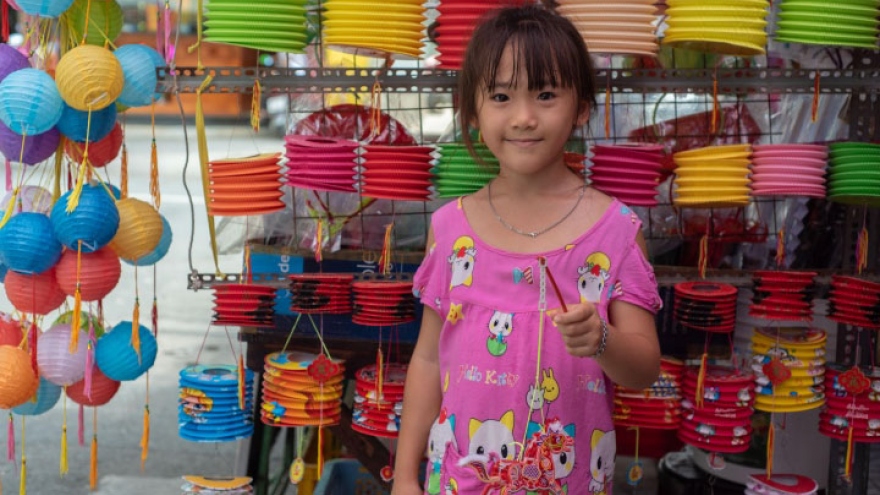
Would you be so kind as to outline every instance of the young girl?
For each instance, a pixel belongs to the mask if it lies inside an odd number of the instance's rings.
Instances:
[[[586,123],[595,104],[593,70],[583,39],[570,21],[538,6],[504,8],[474,31],[460,76],[460,117],[463,129],[478,130],[484,143],[500,161],[500,175],[481,190],[442,207],[433,214],[426,258],[415,276],[414,287],[426,308],[419,338],[409,366],[397,453],[393,494],[570,493],[611,494],[616,445],[612,420],[613,382],[636,389],[647,387],[658,377],[660,356],[653,314],[661,307],[652,270],[645,258],[639,218],[623,204],[585,185],[583,177],[566,166],[563,149],[573,129]],[[425,485],[419,483],[419,466],[427,446],[428,460]]]

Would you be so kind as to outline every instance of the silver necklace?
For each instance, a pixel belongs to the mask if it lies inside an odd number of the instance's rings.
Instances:
[[[541,230],[529,232],[521,230],[504,220],[496,209],[492,200],[491,186],[492,180],[487,185],[487,192],[489,205],[492,212],[496,219],[507,229],[517,234],[534,239],[558,226],[574,213],[582,199],[587,188],[585,185],[581,188],[577,199],[572,208],[556,221]]]

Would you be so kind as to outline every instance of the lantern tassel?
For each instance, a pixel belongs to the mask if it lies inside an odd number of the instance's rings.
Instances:
[[[772,475],[773,467],[773,461],[775,445],[775,426],[771,420],[768,430],[767,442],[766,461],[766,475],[769,479]]]
[[[391,270],[391,263],[390,259],[392,250],[392,232],[394,224],[392,222],[386,226],[386,228],[382,250],[379,262],[379,269],[383,275],[388,275]]]
[[[710,129],[711,134],[715,134],[717,130],[719,117],[718,83],[717,74],[717,65],[713,74],[712,107]]]
[[[78,410],[78,446],[84,446],[84,406],[80,403]]]
[[[868,260],[869,233],[866,227],[864,225],[860,232],[857,240],[856,257],[857,273],[862,274],[863,270],[867,268]]]
[[[60,475],[65,475],[68,471],[68,457],[67,434],[67,430],[66,417],[65,422],[62,427],[60,460],[59,471]]]
[[[143,472],[148,457],[150,429],[150,415],[149,406],[148,404],[144,406],[143,421],[143,431],[140,443],[141,449],[141,469]]]
[[[779,229],[777,236],[777,242],[775,260],[778,268],[784,267],[785,259],[785,231],[784,227]]]
[[[20,488],[19,486],[20,491],[19,495],[26,495],[27,491],[27,461],[26,456],[22,456],[20,475]]]
[[[316,467],[316,473],[319,480],[323,474],[324,460],[324,430],[323,426],[318,426],[318,435]]]
[[[124,199],[128,197],[128,156],[127,147],[125,143],[123,142],[121,153],[120,190],[120,199]]]
[[[847,448],[845,456],[845,465],[844,476],[847,481],[851,480],[851,476],[853,453],[853,433],[854,429],[851,425],[848,429],[847,440]]]
[[[243,356],[239,354],[237,372],[238,383],[237,390],[237,396],[240,410],[245,411],[246,380],[245,365]]]
[[[378,79],[378,72],[377,74],[377,78],[372,87],[371,92],[371,101],[369,122],[370,136],[378,136],[381,130],[381,118],[382,114],[381,107],[381,97],[382,87]]]
[[[19,193],[19,188],[15,188],[9,202],[6,207],[6,209],[3,216],[0,220],[0,228],[6,225],[9,220],[13,214],[18,197]]]
[[[61,197],[61,188],[62,170],[64,153],[65,137],[61,136],[58,147],[56,149],[55,156],[53,194],[52,196],[53,204]]]
[[[10,411],[9,416],[7,432],[7,459],[10,463],[15,461],[15,434],[14,421],[12,413]]]
[[[90,459],[89,482],[90,489],[94,491],[97,487],[98,473],[98,445],[97,434],[93,432],[90,449]]]
[[[315,221],[317,222],[315,235],[316,239],[315,254],[315,262],[321,263],[323,259],[323,253],[322,255],[323,245],[323,226],[324,222],[320,217]]]
[[[698,371],[695,397],[696,405],[699,407],[703,407],[704,384],[707,368],[708,353],[704,351],[701,357],[699,371]]]
[[[701,237],[699,245],[699,254],[698,263],[699,275],[701,279],[705,279],[708,262],[708,245],[709,237],[708,232]]]
[[[82,262],[82,241],[79,239],[77,247],[76,283],[74,303],[71,327],[71,335],[69,347],[69,353],[75,354],[78,347],[80,329],[81,327],[81,316],[82,300],[80,283]]]
[[[139,302],[136,296],[132,317],[132,327],[131,344],[134,350],[138,357],[139,363],[141,358],[141,351],[139,331]]]
[[[158,337],[158,329],[159,331],[158,322],[158,304],[156,298],[154,294],[152,307],[151,312],[151,320],[154,337]]]
[[[84,185],[87,166],[85,156],[87,153],[87,148],[84,154],[83,164],[80,164],[75,185],[68,198],[66,208],[66,213],[72,213],[78,205],[79,201]]]
[[[250,122],[254,132],[258,133],[260,130],[261,96],[262,89],[259,80],[255,79],[253,87],[253,92],[251,105]]]
[[[820,99],[820,71],[816,70],[814,77],[814,89],[811,110],[811,122],[816,123],[818,116],[818,111]]]
[[[377,379],[377,401],[381,401],[383,396],[384,369],[384,361],[381,349],[377,349],[377,371],[376,375]]]
[[[157,210],[160,208],[161,200],[161,196],[159,182],[158,154],[155,136],[155,100],[151,106],[151,127],[153,136],[151,143],[150,166],[150,191],[154,206]]]

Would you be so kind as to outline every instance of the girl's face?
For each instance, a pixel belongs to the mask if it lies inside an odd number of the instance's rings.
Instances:
[[[504,51],[498,67],[494,91],[483,86],[477,96],[477,121],[473,124],[479,130],[486,145],[499,160],[502,169],[516,174],[529,175],[542,171],[554,166],[564,166],[564,147],[574,127],[586,123],[590,109],[579,103],[575,89],[547,86],[530,91],[523,63],[514,64],[514,51],[509,45]]]

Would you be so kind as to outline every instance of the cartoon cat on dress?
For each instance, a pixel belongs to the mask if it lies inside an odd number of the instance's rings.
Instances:
[[[431,495],[440,495],[441,491],[441,468],[445,453],[450,443],[453,449],[457,449],[457,445],[454,434],[455,424],[455,414],[447,416],[444,408],[432,426],[429,434],[428,451],[428,458],[430,469],[427,493]]]
[[[600,430],[594,430],[591,439],[591,453],[590,466],[592,478],[588,486],[589,493],[600,495],[606,495],[610,484],[613,480],[616,451],[616,435],[614,429],[607,432]]]
[[[488,463],[493,452],[500,459],[513,459],[516,454],[516,447],[513,435],[514,415],[513,410],[508,410],[497,420],[492,419],[483,421],[473,418],[469,420],[469,437],[468,454],[460,460],[459,464],[463,466],[472,461],[478,461],[484,463]]]

